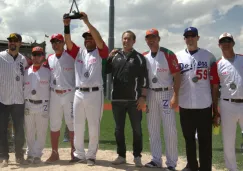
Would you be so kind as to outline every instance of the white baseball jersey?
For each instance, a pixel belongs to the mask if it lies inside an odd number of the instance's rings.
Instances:
[[[149,87],[151,88],[172,87],[173,83],[173,78],[172,74],[173,74],[180,71],[177,58],[173,52],[165,48],[161,47],[160,48],[155,57],[152,56],[150,51],[143,53],[147,62],[148,73],[149,81]],[[153,78],[156,78],[156,82],[152,82]]]
[[[50,78],[51,76],[50,71],[49,69],[42,66],[36,71],[33,70],[34,66],[32,65],[30,68],[25,71],[24,80],[24,97],[25,99],[38,100],[49,100],[50,96]]]
[[[56,56],[56,54],[53,54],[48,57],[47,62],[47,66],[48,64],[51,71],[51,81],[50,85],[52,89],[53,88],[59,90],[64,90],[71,89],[71,90],[75,89],[75,83],[74,64],[74,59],[65,51],[63,51],[62,55],[59,57]]]
[[[216,59],[212,53],[204,49],[198,49],[198,51],[192,55],[189,53],[187,49],[186,50],[184,49],[176,54],[180,66],[181,72],[181,84],[179,94],[179,106],[183,108],[192,109],[201,109],[209,107],[212,104],[211,91],[209,73],[211,66],[216,60]]]
[[[221,97],[223,99],[231,99],[229,98],[236,99],[243,99],[243,55],[241,55],[237,54],[232,62],[223,57],[213,65],[211,73],[211,83],[214,84],[220,84],[221,88],[220,87]]]
[[[24,102],[23,82],[24,78],[24,71],[28,64],[26,59],[23,55],[19,53],[16,59],[16,61],[6,50],[1,52],[0,53],[0,102],[6,105],[17,104],[23,104]]]
[[[90,52],[87,51],[87,49],[82,49],[73,44],[73,48],[69,53],[74,59],[75,57],[75,71],[76,87],[102,87],[103,85],[102,72],[102,58],[107,58],[108,56],[108,47],[107,47],[104,42],[104,48],[101,50],[97,48],[94,50]]]

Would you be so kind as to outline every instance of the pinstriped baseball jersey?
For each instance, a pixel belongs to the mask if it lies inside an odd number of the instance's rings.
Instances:
[[[34,73],[33,68],[34,67],[33,64],[30,68],[25,71],[24,80],[24,95],[25,99],[38,100],[49,100],[50,96],[50,78],[51,76],[50,71],[49,69],[42,66],[36,71]]]
[[[68,51],[69,54],[74,58],[75,58],[75,71],[76,87],[102,87],[103,85],[102,72],[102,58],[107,58],[108,56],[108,47],[107,47],[104,42],[104,47],[101,51],[97,48],[94,50],[90,52],[87,51],[87,49],[82,49],[77,46],[78,45],[73,44],[73,48],[70,52]]]
[[[180,70],[177,59],[174,53],[166,48],[160,47],[155,57],[151,56],[151,51],[149,51],[142,54],[146,57],[148,71],[149,77],[149,84],[150,88],[156,88],[167,87],[171,87],[173,83],[173,78],[172,74],[173,74],[180,71]],[[153,78],[157,78],[156,82],[152,82]]]
[[[75,83],[74,64],[74,59],[65,51],[64,50],[61,56],[62,57],[58,57],[54,54],[50,55],[47,60],[49,67],[51,71],[51,82],[50,84],[51,88],[57,89],[59,90],[74,89],[75,87]]]
[[[221,97],[223,99],[227,99],[231,98],[236,99],[243,99],[243,55],[241,55],[237,54],[232,62],[223,57],[213,65],[210,73],[211,77],[211,84],[220,84],[221,88],[220,87]]]
[[[23,79],[24,81],[24,71],[27,66],[27,62],[25,57],[21,54],[19,53],[15,61],[12,56],[7,53],[9,52],[5,51],[1,51],[3,52],[0,52],[0,102],[6,105],[17,104],[23,104],[24,102]]]
[[[189,54],[187,48],[186,50],[184,49],[176,54],[180,66],[181,72],[181,84],[179,94],[179,106],[183,108],[192,109],[199,109],[206,108],[210,106],[212,102],[211,96],[211,92],[209,74],[210,69],[212,65],[216,60],[216,59],[212,53],[204,49],[198,49],[198,51],[192,55],[190,53]]]

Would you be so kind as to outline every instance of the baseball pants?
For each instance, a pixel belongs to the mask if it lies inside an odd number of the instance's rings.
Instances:
[[[152,161],[153,161],[159,165],[162,165],[162,153],[161,136],[160,132],[161,126],[161,119],[164,133],[165,146],[166,152],[166,165],[169,166],[176,167],[178,159],[177,140],[177,131],[176,126],[175,111],[169,107],[171,98],[173,94],[173,90],[165,91],[158,91],[148,90],[147,101],[148,105],[147,114],[147,120],[150,142],[150,147],[152,155]]]
[[[210,107],[203,109],[189,109],[181,108],[180,106],[180,118],[181,126],[184,138],[185,138],[186,146],[186,152],[188,164],[187,166],[191,169],[191,171],[204,171],[212,171],[212,108]],[[199,169],[197,158],[195,134],[197,130],[198,137],[199,149],[199,157],[200,167]]]
[[[74,95],[74,91],[69,92],[62,94],[58,94],[55,92],[51,91],[50,104],[50,112],[49,110],[50,116],[50,128],[52,132],[56,132],[60,130],[61,128],[63,115],[64,113],[64,116],[65,122],[68,127],[69,131],[73,131],[74,130],[73,125],[73,105]]]
[[[133,156],[136,157],[141,157],[142,147],[143,149],[142,134],[142,129],[141,125],[142,117],[142,112],[141,110],[137,110],[137,106],[136,101],[113,101],[112,104],[113,117],[114,117],[116,127],[115,128],[115,135],[117,146],[117,154],[122,157],[126,158],[126,151],[125,136],[124,132],[125,126],[126,117],[126,113],[128,113],[133,133]]]
[[[48,126],[49,116],[49,112],[48,106],[49,108],[49,102],[44,103],[40,104],[34,104],[27,101],[25,104],[25,126],[26,130],[25,132],[26,134],[27,150],[26,152],[28,156],[37,157],[41,158],[40,157],[42,156],[42,152],[45,146],[47,130]]]
[[[5,105],[1,103],[0,104],[0,159],[7,159],[8,161],[9,157],[8,138],[8,130],[9,115],[11,115],[15,132],[14,140],[15,146],[15,156],[16,158],[20,158],[23,157],[24,153],[23,148],[25,140],[24,135],[24,104],[21,104]]]
[[[76,89],[74,100],[74,145],[75,149],[74,156],[80,159],[96,159],[96,155],[98,148],[99,143],[100,125],[101,120],[103,111],[103,104],[104,99],[103,90],[96,91],[90,92],[84,92],[77,90]],[[84,145],[84,138],[86,119],[87,119],[89,134],[89,142],[87,154],[85,154]]]
[[[221,99],[220,101],[220,105],[221,123],[223,140],[224,152],[224,156],[226,168],[230,170],[231,171],[238,171],[237,167],[235,151],[235,147],[236,133],[237,124],[239,121],[240,126],[243,127],[243,107],[242,103],[237,103],[225,101],[226,100]]]

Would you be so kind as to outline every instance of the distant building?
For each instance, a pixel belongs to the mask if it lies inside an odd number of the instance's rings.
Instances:
[[[29,58],[31,57],[31,51],[33,47],[38,46],[42,47],[43,48],[45,53],[46,53],[46,43],[45,41],[39,44],[35,42],[31,43],[28,43],[22,42],[22,44],[20,48],[20,53]],[[0,40],[0,51],[2,51],[8,49],[8,41],[6,40]]]

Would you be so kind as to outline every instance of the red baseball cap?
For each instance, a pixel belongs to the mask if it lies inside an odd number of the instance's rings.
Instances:
[[[39,46],[35,46],[37,47],[32,48],[32,53],[35,52],[44,52],[43,48]]]
[[[145,37],[149,36],[150,35],[160,36],[159,35],[159,33],[157,29],[153,28],[146,31],[146,36]]]
[[[61,40],[59,41],[64,41],[64,38],[62,34],[53,34],[51,37],[50,41],[52,41],[54,39]]]
[[[83,39],[84,38],[88,35],[91,35],[92,36],[90,32],[90,30],[87,31],[82,34]]]

